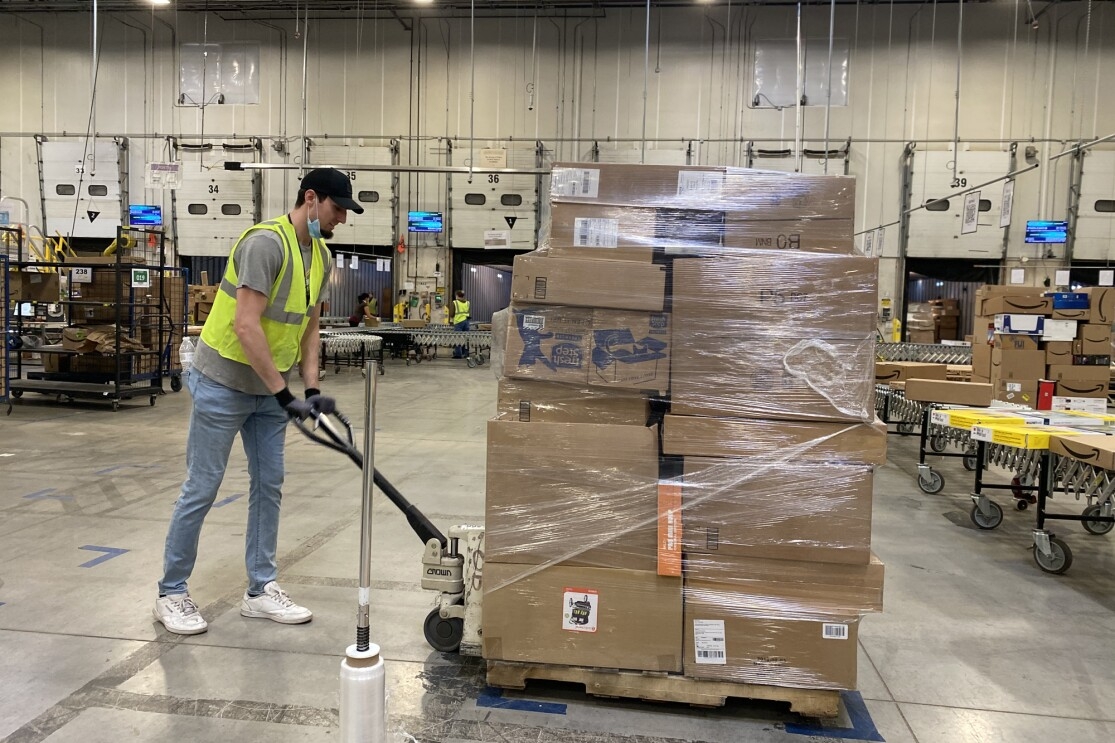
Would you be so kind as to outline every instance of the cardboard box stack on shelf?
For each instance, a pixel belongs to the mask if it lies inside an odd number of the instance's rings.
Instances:
[[[504,344],[497,416],[489,423],[483,628],[484,654],[490,660],[667,672],[697,683],[717,681],[830,690],[856,688],[856,630],[863,613],[881,610],[883,566],[871,553],[872,471],[886,459],[886,428],[873,421],[873,387],[877,260],[853,255],[851,228],[854,180],[735,169],[580,164],[554,167],[551,238],[540,251],[516,258],[506,329],[494,328]]]
[[[935,343],[939,341],[936,330],[936,323],[932,305],[925,303],[910,303],[907,309],[906,324],[906,340],[911,343]]]
[[[1115,316],[1115,287],[1092,287],[1068,293],[1049,292],[1039,287],[984,285],[977,292],[973,339],[973,380],[991,383],[997,399],[1040,409],[1065,409],[1101,412],[1105,410],[1111,375],[1111,326]]]
[[[947,340],[960,340],[960,316],[959,301],[955,299],[936,299],[929,301],[934,322],[936,342]]]

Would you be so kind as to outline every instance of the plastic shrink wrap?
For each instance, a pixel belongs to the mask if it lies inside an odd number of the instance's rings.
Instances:
[[[853,253],[854,180],[726,168],[586,164],[555,167],[551,197],[552,226],[541,249],[515,258],[511,307],[494,320],[493,366],[500,377],[497,408],[488,430],[483,632],[486,659],[665,672],[701,679],[820,689],[855,689],[857,631],[861,615],[882,609],[883,565],[871,552],[872,469],[886,460],[886,430],[872,415],[877,261]]]

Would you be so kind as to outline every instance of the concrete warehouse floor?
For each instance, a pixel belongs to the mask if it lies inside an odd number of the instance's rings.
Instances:
[[[29,393],[0,424],[0,737],[5,741],[337,741],[339,659],[354,636],[361,474],[348,461],[291,433],[280,545],[281,584],[316,614],[310,625],[290,626],[239,617],[237,606],[245,584],[242,556],[247,480],[242,452],[235,450],[224,488],[203,532],[199,564],[190,586],[211,626],[207,634],[186,638],[169,635],[151,617],[167,521],[183,475],[188,392],[164,395],[153,408],[141,397],[114,413],[105,404],[64,404]],[[381,644],[387,664],[391,730],[396,741],[560,741],[591,742],[885,740],[894,743],[1037,742],[1108,743],[1115,732],[1115,555],[1110,537],[1089,536],[1077,523],[1059,527],[1077,557],[1071,572],[1058,578],[1038,571],[1027,548],[1034,513],[1009,510],[999,530],[981,533],[968,521],[970,477],[955,458],[939,467],[948,480],[943,494],[927,497],[914,485],[916,440],[891,437],[891,463],[878,470],[875,497],[875,549],[887,564],[886,611],[863,619],[860,635],[860,689],[868,714],[858,713],[857,695],[846,695],[849,713],[827,732],[773,704],[732,701],[723,710],[597,699],[572,686],[533,684],[517,695],[486,689],[481,662],[430,651],[421,628],[434,596],[419,589],[420,544],[388,501],[378,494],[374,535],[373,640]],[[409,368],[394,360],[381,378],[376,457],[379,468],[440,527],[483,519],[486,421],[494,410],[496,382],[490,370],[441,359]],[[360,422],[364,384],[357,370],[345,369],[322,384]],[[91,546],[127,551],[102,562]],[[507,704],[508,700],[552,701],[555,705]]]

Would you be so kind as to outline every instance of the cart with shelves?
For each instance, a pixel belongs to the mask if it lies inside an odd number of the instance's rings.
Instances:
[[[21,356],[17,360],[10,387],[15,398],[31,392],[55,396],[58,400],[93,399],[109,402],[116,411],[124,400],[147,397],[152,406],[163,391],[164,378],[175,388],[175,342],[185,330],[185,279],[182,270],[165,265],[165,238],[159,231],[122,227],[103,255],[71,257],[63,264],[21,260],[15,264],[20,271],[48,273],[65,280],[65,290],[52,298],[56,304],[60,298],[68,322],[61,342],[42,345],[35,349],[42,359],[41,367],[25,365]],[[22,318],[16,314],[17,331]]]

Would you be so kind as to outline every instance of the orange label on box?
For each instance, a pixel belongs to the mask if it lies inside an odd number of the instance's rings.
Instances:
[[[669,482],[660,482],[658,488],[658,529],[657,574],[661,576],[671,576],[680,577],[682,573],[681,549],[682,531],[681,498],[681,484]]]

